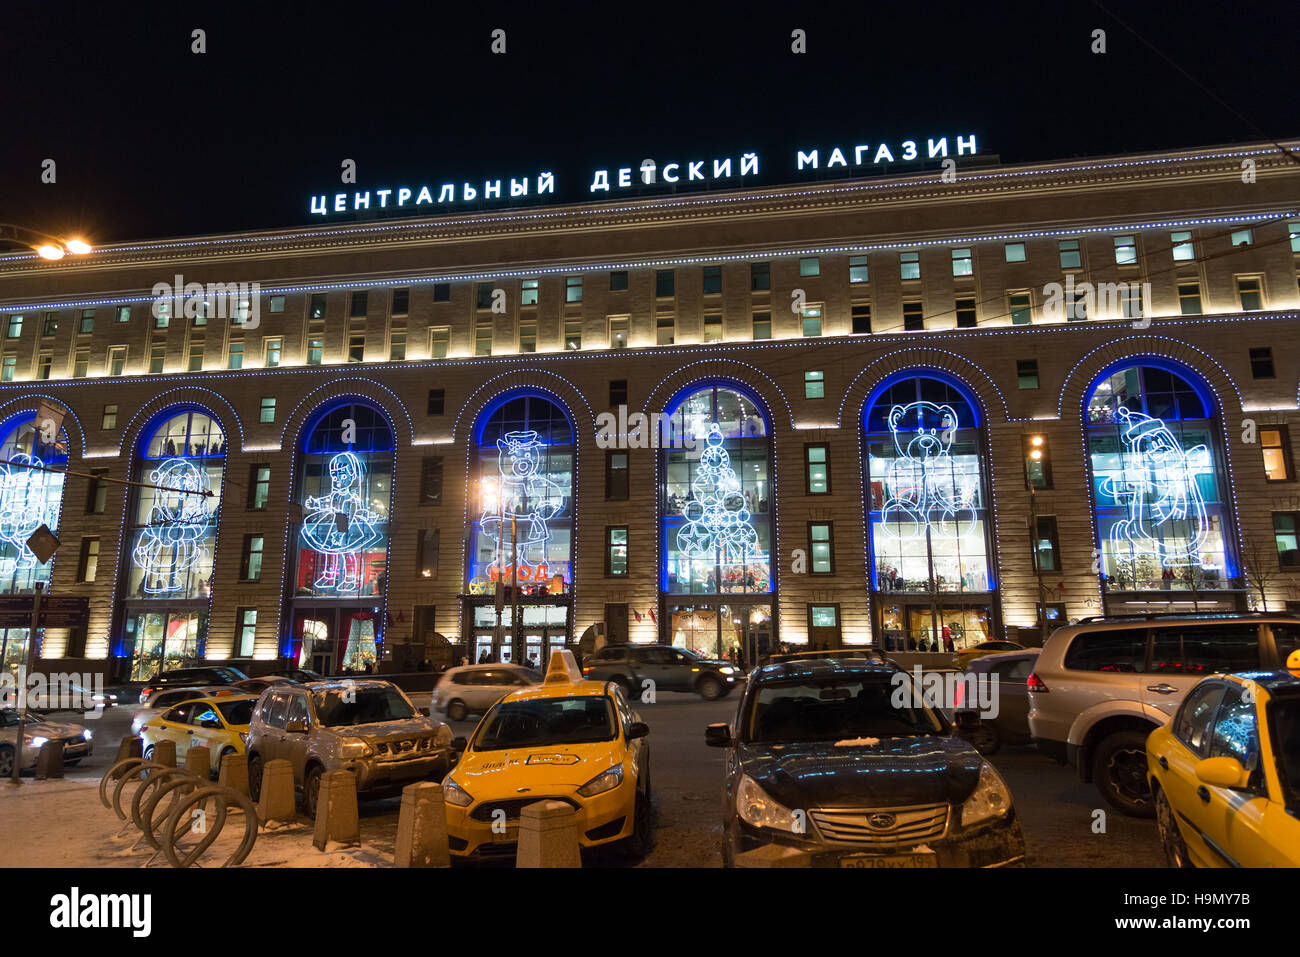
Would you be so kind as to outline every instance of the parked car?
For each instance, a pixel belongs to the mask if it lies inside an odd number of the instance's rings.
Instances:
[[[146,722],[175,706],[183,702],[196,699],[221,695],[233,695],[240,692],[234,685],[213,685],[207,686],[157,689],[151,697],[148,705],[138,708],[132,719],[131,732],[133,736],[139,736],[142,728]]]
[[[1276,669],[1300,646],[1300,617],[1289,615],[1234,613],[1226,614],[1169,614],[1085,619],[1055,631],[1047,641],[1028,680],[1030,732],[1039,750],[1061,763],[1077,767],[1081,781],[1094,783],[1108,803],[1127,815],[1150,817],[1156,814],[1147,773],[1146,742],[1152,731],[1169,722],[1189,690],[1202,678],[1211,674]]]
[[[40,747],[50,740],[62,740],[64,744],[63,760],[66,765],[75,765],[84,758],[90,757],[93,751],[91,730],[79,724],[44,720],[29,711],[23,730],[24,734],[21,769],[26,770],[36,765]],[[12,773],[16,754],[18,727],[21,718],[17,709],[5,708],[0,710],[0,780],[7,779]]]
[[[581,671],[587,680],[616,682],[630,700],[642,695],[646,679],[653,680],[656,691],[695,692],[708,701],[728,694],[736,686],[740,673],[738,668],[726,661],[702,658],[689,651],[668,645],[619,643],[607,645],[585,660]]]
[[[252,710],[258,699],[256,695],[231,694],[184,701],[145,722],[140,733],[144,758],[150,761],[158,744],[164,741],[174,741],[178,764],[183,764],[190,747],[201,746],[208,748],[212,774],[217,774],[226,755],[244,753]]]
[[[84,712],[96,709],[107,709],[117,705],[118,701],[116,694],[105,691],[97,691],[75,683],[57,686],[51,681],[44,704],[55,705],[36,707],[30,695],[28,701],[29,711],[33,713],[48,714],[71,711]]]
[[[1147,743],[1148,773],[1160,836],[1169,865],[1176,867],[1300,867],[1300,675],[1287,670],[1210,677],[1201,681],[1188,693],[1173,721],[1151,733]]]
[[[268,687],[279,684],[296,684],[301,683],[287,677],[271,675],[262,677],[246,679],[236,682],[234,686],[251,694],[258,695]]]
[[[469,713],[483,714],[502,698],[519,688],[541,684],[544,677],[538,672],[523,666],[508,664],[476,664],[449,668],[440,678],[433,692],[431,707],[434,711],[445,713],[449,720],[462,721]]]
[[[733,722],[709,725],[705,739],[709,745],[727,749],[723,795],[723,864],[733,866],[739,854],[774,845],[806,852],[810,866],[873,868],[988,867],[1024,865],[1025,845],[1010,790],[994,768],[956,730],[940,711],[914,701],[912,675],[891,662],[861,659],[803,661],[766,665],[751,674]],[[959,712],[959,730],[973,734],[980,721],[972,711]]]
[[[957,666],[959,670],[966,670],[971,663],[983,656],[1002,652],[1024,650],[1024,646],[1016,642],[1006,640],[995,639],[982,642],[957,652]]]
[[[230,685],[249,677],[237,668],[219,666],[212,667],[185,668],[161,672],[148,681],[141,691],[139,701],[140,705],[148,705],[152,694],[161,688],[206,685]]]
[[[1027,680],[1039,655],[1038,649],[992,653],[973,660],[966,670],[977,675],[988,675],[996,683],[998,712],[996,717],[981,716],[981,731],[971,742],[984,756],[996,754],[1003,744],[1022,745],[1032,743],[1028,719],[1029,706]],[[963,701],[956,704],[961,708]]]
[[[344,769],[355,772],[358,795],[382,796],[398,792],[406,784],[423,779],[440,779],[452,765],[451,727],[420,713],[405,694],[389,681],[364,678],[344,678],[271,688],[262,693],[252,715],[247,745],[250,794],[258,797],[265,762],[284,758],[293,765],[295,785],[302,791],[304,808],[314,818],[321,776],[327,770]]]
[[[322,675],[314,671],[305,669],[285,669],[270,672],[269,677],[284,677],[299,683],[303,683],[322,680]]]

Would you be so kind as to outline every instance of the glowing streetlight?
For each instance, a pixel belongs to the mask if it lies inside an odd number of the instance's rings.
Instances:
[[[92,247],[86,242],[79,238],[71,238],[64,244],[68,251],[75,255],[84,255],[92,252]]]
[[[49,243],[45,243],[35,248],[38,255],[47,260],[56,261],[63,258],[65,254],[63,247],[59,245]]]
[[[63,238],[51,235],[16,224],[0,223],[0,240],[30,247],[42,258],[51,261],[61,260],[68,252],[74,255],[84,255],[93,251],[93,247],[81,237]]]

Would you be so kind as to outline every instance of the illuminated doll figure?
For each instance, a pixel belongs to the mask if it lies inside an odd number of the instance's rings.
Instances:
[[[1104,478],[1101,491],[1127,507],[1128,518],[1113,524],[1110,535],[1118,554],[1127,555],[1135,550],[1157,555],[1164,567],[1201,566],[1200,551],[1209,534],[1206,506],[1195,477],[1209,470],[1209,450],[1202,444],[1185,450],[1163,420],[1121,407],[1115,411],[1117,424],[1122,425],[1125,448],[1121,475]]]
[[[324,496],[307,496],[304,505],[309,511],[300,534],[303,543],[312,550],[324,555],[323,570],[314,583],[317,589],[334,589],[340,592],[357,592],[361,584],[361,553],[379,543],[383,536],[376,527],[380,521],[379,517],[366,506],[365,469],[360,459],[350,451],[334,455],[328,462],[330,489]]]
[[[975,495],[974,487],[958,489],[950,449],[958,423],[956,412],[951,406],[918,401],[891,408],[888,419],[896,454],[885,475],[885,487],[890,496],[883,505],[881,519],[886,533],[898,539],[922,538],[935,526],[945,529],[949,523],[957,523],[956,533],[960,535],[974,527],[976,517],[972,505]]]
[[[495,563],[500,570],[508,569],[513,559],[508,519],[515,518],[518,560],[520,565],[543,566],[548,562],[547,548],[551,536],[548,521],[564,509],[566,490],[538,473],[543,444],[535,430],[509,432],[497,441],[500,490],[504,510],[486,505],[480,517],[481,530],[495,542],[499,540],[502,554],[496,554]],[[500,527],[504,515],[505,525]]]
[[[133,549],[134,562],[143,572],[143,590],[149,594],[163,594],[185,590],[187,574],[201,564],[207,555],[206,543],[211,527],[208,496],[203,494],[211,489],[207,472],[186,459],[175,458],[164,461],[150,471],[148,478],[150,484],[162,487],[154,490],[147,523]]]
[[[765,588],[766,581],[751,580],[754,569],[740,570],[734,567],[750,565],[760,569],[766,560],[751,520],[752,515],[741,489],[741,484],[731,464],[718,423],[712,422],[692,485],[692,495],[682,511],[687,522],[677,531],[678,547],[686,558],[731,566],[723,574],[749,590]]]
[[[43,464],[31,456],[20,452],[8,456],[9,463],[0,462],[0,540],[13,547],[15,554],[0,560],[5,576],[17,569],[27,569],[36,565],[36,558],[26,544],[27,538],[45,522],[45,492],[46,474],[28,466],[39,466]]]

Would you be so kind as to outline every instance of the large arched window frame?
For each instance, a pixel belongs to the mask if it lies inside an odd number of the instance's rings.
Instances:
[[[1100,551],[1104,592],[1209,592],[1234,588],[1238,562],[1229,530],[1232,525],[1226,494],[1227,484],[1219,410],[1211,392],[1193,371],[1157,357],[1141,357],[1112,364],[1096,377],[1085,396],[1084,419],[1091,494]]]
[[[49,583],[52,562],[40,563],[26,544],[27,538],[43,524],[57,534],[65,481],[63,473],[68,464],[68,440],[66,432],[61,430],[52,444],[43,443],[37,410],[31,409],[13,414],[0,425],[0,594],[32,593],[37,582]]]

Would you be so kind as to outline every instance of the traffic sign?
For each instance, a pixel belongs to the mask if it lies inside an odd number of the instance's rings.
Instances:
[[[46,525],[42,524],[26,539],[26,545],[41,564],[46,564],[54,554],[60,544],[59,540]]]

